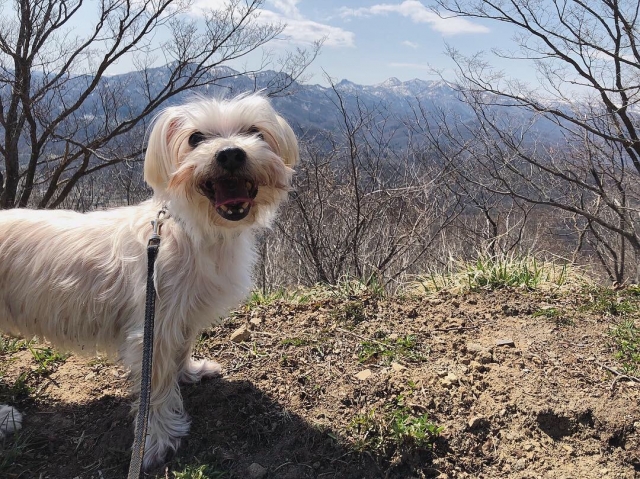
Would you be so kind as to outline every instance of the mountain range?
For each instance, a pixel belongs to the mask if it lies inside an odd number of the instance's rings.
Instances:
[[[286,118],[299,135],[309,138],[321,132],[339,134],[344,131],[345,120],[338,105],[342,102],[347,113],[353,119],[359,115],[369,117],[368,127],[379,130],[383,126],[387,136],[393,132],[389,145],[401,148],[407,144],[410,135],[407,123],[419,121],[424,126],[424,118],[435,118],[445,111],[456,121],[473,122],[475,117],[470,107],[461,100],[459,92],[451,85],[443,81],[429,81],[418,79],[402,81],[396,78],[390,78],[383,82],[373,85],[360,85],[344,79],[330,87],[292,81],[290,88],[272,98],[273,105],[281,115]],[[100,86],[91,94],[80,110],[70,120],[69,130],[75,131],[78,121],[85,122],[84,128],[90,133],[105,128],[105,109],[101,107],[106,91],[111,95],[123,95],[128,99],[107,124],[117,118],[135,117],[146,107],[146,98],[153,97],[165,88],[170,77],[171,69],[165,66],[147,70],[102,77]],[[231,96],[244,92],[259,90],[269,94],[272,85],[282,79],[282,73],[267,70],[256,74],[242,74],[226,66],[220,66],[207,73],[200,81],[204,85],[172,97],[168,103],[173,104],[181,103],[194,92],[206,96]],[[65,85],[65,90],[56,94],[64,101],[50,103],[68,104],[76,100],[79,94],[94,77],[82,75],[70,79]],[[549,140],[558,128],[549,121],[541,121],[536,128]],[[527,124],[531,117],[528,113],[517,113],[511,108],[511,114],[523,115],[521,124]]]
[[[429,112],[441,107],[451,110],[464,117],[471,117],[471,111],[459,100],[459,95],[452,86],[443,81],[428,81],[417,79],[402,82],[396,78],[392,78],[375,85],[361,85],[345,80],[336,83],[333,88],[320,85],[294,82],[288,90],[273,97],[272,102],[279,113],[286,118],[298,133],[303,132],[308,135],[321,131],[338,132],[342,127],[344,121],[337,106],[338,98],[335,91],[339,92],[347,110],[353,115],[359,108],[369,113],[376,113],[379,119],[385,118],[389,123],[390,128],[398,127],[404,119],[414,116],[413,110],[420,104]],[[268,94],[275,78],[283,74],[272,71],[266,71],[251,75],[240,73],[228,67],[222,66],[211,72],[211,84],[192,90],[200,94],[220,96],[232,96],[243,92],[261,90]],[[154,70],[152,75],[146,75],[154,83],[152,90],[162,88],[168,77],[168,69],[163,66]],[[109,77],[109,81],[130,85],[136,85],[135,77],[141,73],[132,72],[121,75]],[[172,98],[171,103],[179,103],[189,96],[189,92]],[[399,138],[405,136],[400,133]]]
[[[346,110],[353,117],[359,110],[373,118],[373,123],[384,124],[387,132],[394,131],[391,145],[398,147],[406,145],[409,135],[405,122],[415,122],[420,110],[427,117],[440,117],[445,111],[451,121],[473,122],[476,118],[471,108],[461,98],[461,94],[453,85],[443,81],[431,81],[416,79],[405,81],[392,77],[379,84],[369,85],[360,85],[345,79],[331,86],[293,82],[292,86],[284,93],[271,98],[276,110],[287,119],[297,132],[309,137],[319,132],[327,131],[337,133],[344,130],[344,119],[338,107],[339,101],[336,92],[340,94]],[[211,76],[225,78],[214,85],[195,90],[201,93],[208,93],[233,95],[243,92],[263,89],[269,94],[269,86],[280,73],[272,71],[265,71],[255,75],[243,75],[228,67],[218,67]],[[540,118],[529,132],[540,135],[548,141],[561,140],[556,124]],[[532,120],[532,113],[509,108],[509,117],[526,125]],[[498,98],[493,108],[497,111],[505,108]],[[178,96],[172,101],[179,102],[182,98]],[[425,119],[419,119],[424,126]]]

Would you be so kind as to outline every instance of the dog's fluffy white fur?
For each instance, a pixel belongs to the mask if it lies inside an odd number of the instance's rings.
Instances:
[[[151,222],[164,205],[169,215],[161,227],[161,243],[154,274],[157,292],[151,405],[144,463],[145,469],[161,463],[187,433],[190,421],[184,410],[178,382],[192,382],[221,373],[219,364],[206,360],[194,361],[191,356],[192,345],[200,331],[218,320],[247,296],[251,286],[252,268],[255,261],[254,241],[256,229],[267,225],[289,189],[294,164],[299,160],[298,146],[291,128],[272,108],[268,101],[257,94],[226,100],[198,99],[185,105],[167,108],[156,118],[149,139],[144,168],[145,179],[154,191],[153,198],[139,205],[83,214],[73,212],[17,209],[0,212],[0,330],[28,337],[35,335],[46,338],[56,346],[83,352],[105,351],[114,355],[132,371],[131,380],[135,395],[139,386],[147,266],[146,247],[152,231]],[[14,408],[0,407],[0,437],[20,427],[22,418]]]

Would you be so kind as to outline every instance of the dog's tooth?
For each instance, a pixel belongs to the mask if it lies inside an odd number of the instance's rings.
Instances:
[[[220,207],[223,211],[228,212],[228,207],[225,205],[220,205]]]
[[[247,181],[245,185],[247,189],[247,190],[251,190],[253,187],[252,183],[248,181]]]
[[[244,209],[242,208],[241,208],[237,211],[241,214],[244,213]]]
[[[242,205],[243,208],[245,209],[249,206],[249,202],[244,202]]]

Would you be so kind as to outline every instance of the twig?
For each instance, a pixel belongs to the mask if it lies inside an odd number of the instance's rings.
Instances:
[[[250,334],[262,335],[271,337],[276,336],[276,334],[262,331],[254,330],[248,330],[252,333]]]
[[[463,326],[459,326],[461,327],[441,328],[436,328],[431,331],[438,332],[461,331],[466,330],[471,330],[478,329],[478,326],[469,326],[467,327]]]
[[[614,389],[616,383],[621,380],[628,380],[640,383],[640,378],[624,374],[617,370],[601,363],[596,363],[596,364],[610,372],[616,376],[613,381],[609,388],[610,390]]]

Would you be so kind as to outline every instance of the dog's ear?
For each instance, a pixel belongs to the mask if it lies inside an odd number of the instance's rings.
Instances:
[[[168,108],[158,115],[154,121],[153,127],[149,136],[144,165],[144,179],[153,189],[155,193],[160,193],[166,190],[170,177],[176,168],[173,158],[172,149],[172,141],[176,133],[180,128],[180,122],[178,114],[175,108]]]
[[[292,167],[296,165],[299,161],[299,149],[296,137],[292,129],[286,121],[277,114],[277,120],[281,130],[280,139],[278,143],[281,158],[282,158],[287,166]]]

